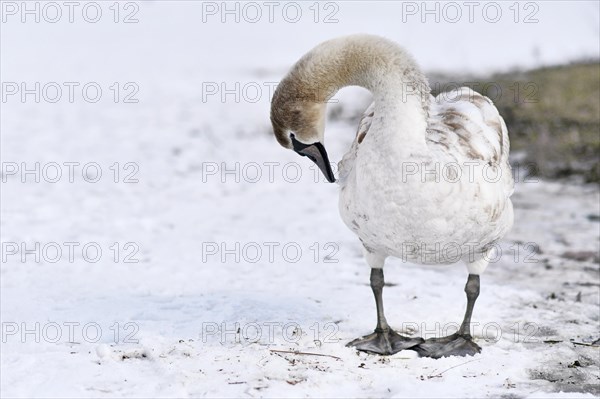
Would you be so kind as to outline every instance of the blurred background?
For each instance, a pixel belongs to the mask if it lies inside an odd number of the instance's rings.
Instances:
[[[598,1],[464,2],[327,1],[321,2],[215,2],[187,1],[15,2],[2,0],[0,34],[1,228],[2,392],[5,397],[213,396],[504,397],[579,397],[599,395],[598,386],[599,291],[600,67],[600,7]],[[434,95],[467,84],[493,100],[508,125],[516,180],[514,229],[501,243],[506,255],[485,274],[475,317],[483,325],[496,323],[503,337],[492,341],[479,329],[485,357],[439,375],[466,359],[413,359],[404,354],[383,360],[350,351],[344,343],[371,330],[374,319],[367,271],[358,241],[338,218],[336,186],[325,183],[313,166],[273,141],[269,117],[270,98],[278,82],[298,58],[322,40],[360,32],[386,36],[405,47],[427,73]],[[407,333],[421,334],[462,317],[465,273],[462,267],[431,269],[390,261],[386,302],[393,327]],[[366,90],[345,87],[329,106],[326,137],[331,161],[339,161],[354,138],[359,117],[372,99]],[[277,329],[274,338],[244,339],[244,326],[269,322],[299,324],[294,340]],[[299,356],[269,352],[270,348],[307,351],[335,357]],[[326,322],[334,331],[335,341],[327,343],[322,335]],[[101,327],[98,340],[82,327]],[[298,257],[281,249],[300,249]],[[67,323],[78,323],[72,335]]]

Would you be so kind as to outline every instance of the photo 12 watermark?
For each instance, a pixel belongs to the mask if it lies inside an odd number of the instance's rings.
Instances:
[[[336,257],[340,247],[338,243],[332,242],[321,243],[315,242],[309,244],[289,241],[287,242],[226,242],[223,241],[219,242],[202,242],[201,247],[202,254],[201,257],[203,263],[215,262],[222,263],[248,263],[252,264],[257,263],[299,263],[302,259],[316,263],[338,263],[339,259]]]
[[[262,344],[293,343],[297,344],[303,337],[307,337],[318,345],[325,343],[336,343],[340,340],[338,336],[339,328],[338,324],[334,322],[314,322],[309,326],[293,321],[287,321],[283,322],[277,321],[248,322],[244,323],[238,322],[224,322],[203,322],[199,337],[200,341],[203,343],[217,342],[221,344],[258,343]]]
[[[483,245],[479,242],[473,242],[461,243],[449,241],[445,242],[429,242],[403,241],[398,247],[399,257],[403,263],[438,264],[453,264],[462,261],[469,263],[476,262],[482,260],[489,263],[496,263],[503,259],[508,260],[514,263],[538,263],[541,261],[536,257],[540,252],[540,248],[538,244],[534,242],[514,242],[509,246],[504,248],[497,242]]]
[[[138,174],[140,169],[139,164],[135,162],[115,162],[109,165],[102,165],[97,162],[64,161],[58,162],[53,161],[45,162],[21,162],[7,161],[1,163],[0,175],[2,183],[57,183],[61,182],[76,183],[80,182],[93,184],[102,181],[110,181],[114,183],[124,183],[128,184],[139,183],[139,178]]]
[[[322,2],[318,1],[308,2],[303,1],[299,2],[289,1],[282,2],[274,1],[257,2],[253,1],[203,1],[201,5],[202,9],[201,23],[217,22],[222,23],[243,23],[247,24],[268,23],[286,23],[295,24],[303,22],[311,22],[317,24],[334,24],[339,23],[340,3],[331,1]]]
[[[4,241],[0,244],[2,263],[12,262],[23,263],[48,263],[52,264],[60,262],[74,263],[80,261],[93,264],[97,263],[104,259],[108,259],[114,263],[139,263],[138,254],[141,248],[137,242],[129,241],[124,243],[114,242],[109,245],[104,245],[94,241],[82,242],[73,241],[59,242],[54,241],[46,242],[26,242]]]
[[[508,326],[503,326],[497,322],[492,321],[481,323],[477,321],[471,321],[470,326],[470,334],[474,337],[480,338],[489,343],[495,343],[499,341],[503,338],[515,343],[539,343],[541,340],[538,335],[540,328],[538,324],[531,322],[516,322]],[[404,331],[412,335],[416,334],[425,339],[446,337],[458,332],[461,326],[458,322],[412,322],[403,322],[400,326],[400,331]]]
[[[1,84],[1,103],[85,103],[94,104],[100,102],[103,98],[107,101],[111,101],[115,103],[132,104],[140,103],[137,95],[139,91],[139,86],[137,82],[114,82],[107,84],[91,81],[82,82],[76,81],[66,81],[60,82],[52,81],[48,82],[34,81],[3,81]]]
[[[404,23],[417,21],[423,23],[478,23],[482,22],[494,24],[503,21],[510,21],[516,24],[532,24],[539,23],[539,16],[540,6],[539,2],[527,1],[502,1],[498,2],[492,1],[417,1],[402,1],[401,21]]]
[[[135,337],[139,331],[139,325],[134,322],[115,322],[109,325],[103,325],[93,321],[84,323],[75,321],[64,321],[26,322],[6,321],[1,324],[2,343],[48,343],[52,344],[61,343],[96,343],[100,341],[110,340],[116,344],[138,344],[139,340]]]
[[[43,23],[52,24],[65,23],[69,24],[80,23],[96,24],[102,21],[110,21],[114,23],[135,24],[139,23],[139,15],[140,7],[138,2],[125,1],[10,1],[1,1],[0,6],[0,19],[3,24],[16,23]]]

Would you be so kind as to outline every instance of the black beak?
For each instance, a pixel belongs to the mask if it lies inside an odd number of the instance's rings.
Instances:
[[[319,142],[311,144],[304,144],[295,139],[295,137],[292,133],[291,137],[293,148],[299,155],[308,157],[310,159],[316,164],[330,183],[335,182],[335,178],[329,161],[327,153],[323,145]]]

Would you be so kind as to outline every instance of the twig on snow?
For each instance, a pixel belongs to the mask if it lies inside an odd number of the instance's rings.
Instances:
[[[433,375],[433,371],[427,378],[429,379],[430,378],[437,378],[441,377],[444,373],[452,369],[469,363],[477,361],[479,361],[482,359],[474,359],[472,360],[458,364],[447,369],[435,375]]]
[[[315,356],[328,357],[333,358],[337,360],[342,360],[341,358],[336,356],[325,354],[314,353],[308,352],[290,351],[282,350],[270,349],[271,352],[279,353],[283,353],[299,355],[310,355]]]

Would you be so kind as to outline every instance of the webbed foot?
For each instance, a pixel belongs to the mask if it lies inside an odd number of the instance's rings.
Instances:
[[[411,349],[424,342],[423,338],[412,338],[403,336],[390,329],[384,330],[380,330],[376,329],[374,333],[354,340],[348,343],[346,346],[351,347],[355,347],[357,350],[382,355],[391,355],[405,349]]]
[[[472,356],[481,352],[481,348],[477,344],[472,341],[471,337],[457,334],[454,334],[449,336],[440,338],[433,338],[425,340],[425,342],[413,348],[412,349],[418,352],[421,357],[429,357],[437,359],[449,356]]]

